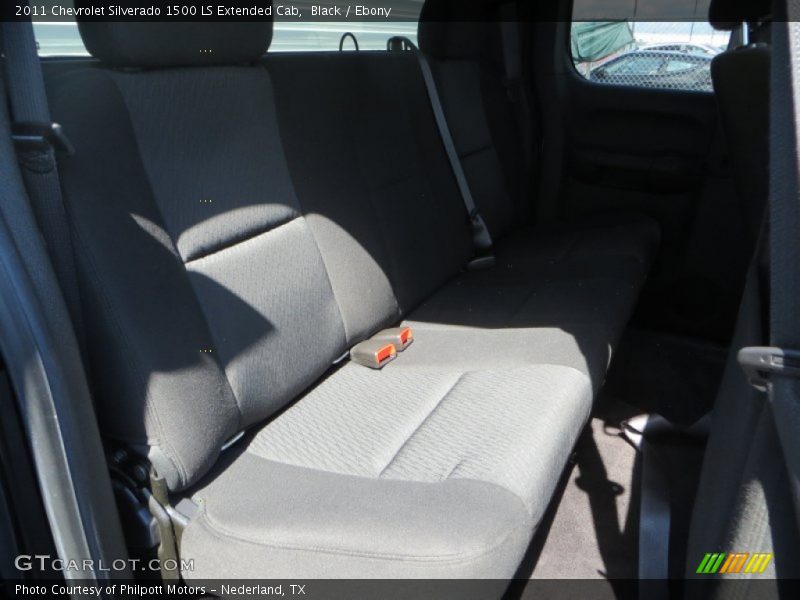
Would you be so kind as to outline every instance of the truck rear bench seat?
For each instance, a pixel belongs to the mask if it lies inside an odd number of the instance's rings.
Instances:
[[[402,54],[262,57],[271,37],[271,24],[140,24],[80,23],[84,42],[101,64],[61,74],[48,82],[52,114],[69,135],[76,153],[59,161],[76,250],[99,421],[106,435],[146,454],[176,500],[190,497],[196,506],[182,535],[180,554],[195,561],[187,579],[247,577],[511,577],[517,568],[588,415],[615,344],[633,306],[653,249],[647,224],[523,236],[512,229],[497,235],[498,267],[482,272],[463,271],[471,253],[469,227],[413,56]],[[380,372],[340,358],[355,344],[400,321],[414,324],[416,343]],[[244,440],[223,451],[225,444],[244,430]],[[626,268],[631,255],[643,265],[639,272]],[[503,266],[504,254],[524,261]],[[629,240],[624,252],[615,250],[621,238]],[[496,202],[508,197],[498,188]]]
[[[598,385],[607,370],[610,351],[629,316],[657,244],[658,230],[646,217],[577,227],[556,226],[541,232],[527,227],[524,232],[493,230],[497,263],[493,269],[462,272],[470,252],[466,213],[434,121],[417,60],[412,53],[363,53],[272,55],[263,61],[273,80],[284,146],[295,187],[328,268],[336,297],[345,298],[343,316],[350,329],[362,337],[374,329],[374,320],[362,321],[374,298],[397,298],[396,314],[388,306],[372,310],[392,316],[384,324],[403,317],[425,343],[415,346],[415,355],[428,362],[427,348],[446,361],[449,338],[461,361],[471,357],[472,364],[520,359],[525,361],[564,360],[566,364],[594,374]],[[514,200],[499,176],[493,193],[475,197],[477,202],[511,205]],[[386,280],[386,294],[376,294],[375,280]],[[475,123],[485,118],[477,111],[465,116]],[[364,269],[374,269],[378,277],[364,278]]]

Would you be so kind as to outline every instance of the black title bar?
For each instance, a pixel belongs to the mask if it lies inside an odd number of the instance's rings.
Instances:
[[[20,21],[30,19],[40,22],[59,22],[79,20],[98,21],[176,21],[253,21],[266,20],[304,22],[404,22],[417,21],[425,0],[362,0],[355,2],[344,0],[179,0],[172,2],[145,0],[2,0],[0,18],[7,21]],[[519,3],[516,13],[501,9],[501,5],[511,3],[506,0],[454,0],[449,3],[449,11],[439,3],[437,21],[485,21],[509,19],[531,21],[692,21],[707,21],[709,0],[574,0],[572,10],[566,0],[527,0]],[[740,20],[731,6],[731,14],[725,17],[730,21]],[[717,16],[724,15],[724,6]]]

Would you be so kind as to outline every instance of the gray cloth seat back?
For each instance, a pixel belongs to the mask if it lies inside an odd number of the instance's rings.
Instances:
[[[49,84],[53,116],[68,131],[77,152],[60,163],[67,207],[74,230],[83,298],[88,315],[92,368],[101,422],[107,435],[147,451],[154,466],[174,491],[188,487],[211,466],[227,438],[281,409],[324,372],[346,348],[344,326],[319,249],[298,202],[281,145],[270,74],[255,64],[270,42],[270,24],[231,26],[220,42],[215,24],[180,24],[181,33],[172,37],[170,27],[160,29],[164,39],[134,35],[139,24],[82,23],[84,40],[102,62],[125,69],[90,68],[67,73]],[[209,41],[219,44],[211,59],[201,51]]]
[[[748,274],[728,360],[712,415],[712,425],[704,459],[704,469],[697,495],[689,541],[688,568],[697,567],[704,548],[715,551],[724,545],[738,491],[742,482],[741,472],[746,462],[759,417],[763,411],[765,398],[750,386],[737,361],[737,352],[741,347],[761,345],[766,335],[761,324],[765,308],[760,275],[765,259],[755,260]],[[768,191],[768,132],[770,76],[769,69],[769,49],[761,45],[750,45],[729,50],[716,56],[712,62],[712,75],[723,130],[727,140],[747,224],[751,230],[753,247],[764,222]],[[724,2],[716,1],[711,7],[710,20],[720,28],[735,28],[740,22],[724,22],[720,15],[731,7]]]
[[[241,50],[226,37],[218,41],[220,54],[208,59],[200,24],[180,24],[175,37],[165,27],[156,31],[156,39],[164,38],[160,59],[153,54],[152,37],[136,37],[137,24],[82,23],[81,32],[102,66],[70,71],[48,83],[55,118],[69,131],[77,153],[62,160],[63,186],[75,234],[85,309],[93,314],[89,335],[101,421],[107,435],[145,451],[173,490],[186,489],[208,469],[229,437],[281,410],[322,375],[346,349],[407,314],[462,269],[470,253],[469,225],[428,106],[418,66],[411,56],[385,54],[357,56],[327,55],[262,57],[270,30],[249,24],[226,34],[241,39]]]
[[[497,20],[489,3],[467,3],[454,0],[427,0],[420,15],[418,34],[420,50],[428,55],[448,124],[478,209],[485,220],[493,238],[497,240],[530,217],[529,175],[523,158],[522,137],[514,118],[514,109],[508,96],[503,65],[501,34],[502,26]]]
[[[401,318],[462,269],[470,255],[470,230],[460,196],[432,117],[418,65],[413,56],[397,53],[269,55],[263,62],[274,80],[282,134],[288,162],[304,211],[318,241],[340,306],[351,343],[372,333],[376,325]]]
[[[723,129],[730,155],[746,227],[750,235],[750,242],[753,248],[760,229],[768,192],[768,172],[769,156],[768,147],[769,103],[770,48],[765,44],[753,44],[723,52],[713,59],[711,69],[712,77]]]
[[[768,230],[765,212],[769,195],[769,176],[770,52],[768,46],[760,44],[737,48],[718,55],[712,63],[712,76],[746,218],[759,248],[748,273],[735,331],[721,384],[711,417],[711,424],[690,526],[685,575],[692,580],[685,590],[687,598],[729,598],[732,592],[739,596],[780,597],[780,586],[775,577],[797,578],[800,567],[795,551],[799,542],[792,507],[792,492],[768,396],[752,387],[736,358],[742,347],[763,346],[767,338],[765,328],[768,299]],[[768,553],[772,556],[763,574],[698,574],[698,568],[706,553]],[[710,21],[719,29],[733,29],[744,21],[758,21],[770,12],[770,1],[746,3],[716,0],[711,4]]]
[[[733,341],[712,416],[710,431],[692,514],[686,557],[686,598],[728,599],[733,592],[744,597],[778,598],[780,586],[775,577],[797,578],[800,568],[796,550],[799,543],[795,522],[791,487],[767,395],[752,388],[737,360],[738,349],[763,344],[765,333],[762,326],[763,286],[759,281],[759,265],[754,264],[749,273]],[[707,553],[768,553],[772,556],[763,573],[704,574],[697,571]]]

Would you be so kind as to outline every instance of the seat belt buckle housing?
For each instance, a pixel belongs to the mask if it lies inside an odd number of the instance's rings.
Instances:
[[[412,344],[414,340],[413,332],[410,327],[400,327],[396,328],[390,328],[381,331],[370,339],[394,344],[397,352],[402,352]]]
[[[738,352],[738,361],[753,387],[761,391],[765,391],[770,380],[779,377],[796,379],[800,378],[800,351],[790,349],[774,347],[745,347]]]
[[[71,156],[74,152],[74,148],[61,127],[58,123],[36,122],[19,122],[12,125],[12,138],[16,146],[21,149],[42,150],[50,148]]]
[[[473,246],[481,254],[491,251],[493,244],[491,236],[487,226],[476,207],[469,212],[469,222],[472,230]]]
[[[374,369],[381,369],[397,357],[397,349],[393,343],[375,339],[371,339],[360,343],[353,347],[350,352],[351,360],[356,363]]]

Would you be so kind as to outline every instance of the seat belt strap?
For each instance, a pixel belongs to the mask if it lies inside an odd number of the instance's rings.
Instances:
[[[428,59],[422,52],[415,48],[415,53],[419,63],[435,120],[464,204],[471,224],[473,245],[477,254],[484,254],[492,248],[493,242],[489,231],[477,208],[453,140],[444,112],[432,70]]]
[[[435,121],[468,216],[472,231],[472,242],[476,255],[485,255],[491,251],[493,243],[488,227],[479,212],[474,200],[448,125],[438,90],[429,60],[409,39],[398,36],[390,39],[387,43],[387,49],[400,51],[409,50],[414,52],[419,64]],[[484,259],[481,264],[488,264]]]
[[[37,53],[32,23],[26,22],[4,22],[0,24],[0,36],[4,58],[3,71],[6,78],[10,112],[13,123],[13,136],[24,183],[59,282],[63,291],[81,350],[86,350],[77,275],[70,230],[62,195],[55,157],[56,151],[71,153],[72,148],[60,127],[51,122],[40,62]]]
[[[394,36],[387,41],[387,51],[412,51],[417,58],[435,121],[468,216],[472,232],[472,243],[475,253],[479,257],[470,263],[470,268],[485,268],[493,266],[495,260],[490,255],[493,243],[488,227],[479,212],[474,200],[448,125],[434,76],[427,56],[410,40],[406,37],[400,36]]]
[[[663,418],[656,415],[641,415],[625,421],[621,425],[622,436],[641,453],[641,487],[639,533],[639,560],[638,564],[639,596],[661,600],[666,600],[669,596],[665,583],[669,572],[669,537],[671,522],[671,509],[669,493],[669,479],[658,444],[649,438],[660,433],[673,431],[674,426]]]

